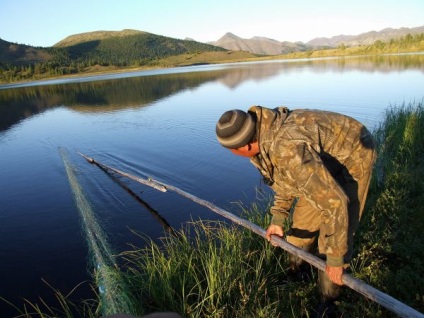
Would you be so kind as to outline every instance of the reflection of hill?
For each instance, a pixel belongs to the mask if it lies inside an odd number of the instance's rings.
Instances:
[[[47,109],[62,106],[69,107],[75,110],[83,112],[111,111],[129,108],[149,106],[153,102],[167,97],[187,89],[194,88],[211,81],[219,81],[230,87],[235,87],[248,80],[260,80],[275,76],[281,73],[297,72],[298,70],[307,68],[311,72],[325,72],[329,70],[336,72],[355,70],[366,72],[385,72],[412,69],[424,71],[424,54],[396,55],[350,57],[340,58],[262,61],[264,62],[230,64],[217,67],[204,67],[204,71],[186,72],[168,74],[132,77],[99,81],[13,88],[0,90],[0,131],[5,130],[21,120],[41,112]]]
[[[133,107],[139,107],[146,106],[155,101],[169,96],[183,90],[196,87],[206,82],[215,80],[218,74],[209,72],[195,72],[188,73],[135,77],[120,79],[56,85],[32,86],[0,90],[0,130],[5,130],[21,120],[51,108],[65,106],[83,112],[110,111]]]
[[[381,72],[385,73],[387,72],[404,70],[409,69],[414,69],[424,71],[424,54],[405,54],[403,55],[382,55],[362,56],[338,58],[323,60],[324,64],[328,67],[332,67],[335,71],[340,70],[338,71],[357,70],[367,72]],[[315,64],[317,64],[318,60],[314,60]]]
[[[405,54],[401,55],[381,55],[359,56],[343,57],[320,59],[315,59],[303,60],[303,63],[310,66],[317,66],[317,71],[321,71],[324,69],[330,69],[333,71],[339,71],[341,72],[351,70],[356,70],[366,72],[382,72],[397,71],[409,69],[415,69],[424,71],[424,54]]]
[[[424,54],[406,54],[404,55],[359,56],[355,57],[343,57],[320,59],[277,60],[260,62],[263,63],[260,67],[251,67],[251,63],[240,63],[230,72],[223,73],[219,81],[232,88],[236,87],[244,81],[249,80],[254,80],[258,81],[273,76],[275,76],[283,72],[286,73],[295,72],[301,69],[307,68],[310,72],[325,72],[329,70],[336,72],[342,72],[352,70],[356,70],[364,72],[388,72],[409,69],[415,69],[424,71]]]
[[[223,73],[221,77],[217,80],[230,88],[235,88],[243,82],[249,80],[259,80],[267,78],[278,75],[281,71],[281,64],[271,63],[267,63],[263,63],[260,67],[252,67],[251,63],[240,64],[235,68],[230,71]]]

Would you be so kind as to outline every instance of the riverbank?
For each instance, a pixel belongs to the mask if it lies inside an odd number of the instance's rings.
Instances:
[[[74,69],[72,74],[57,75],[56,73],[44,72],[24,79],[18,81],[12,80],[16,74],[25,71],[13,70],[14,75],[8,74],[13,71],[6,71],[0,72],[0,87],[6,88],[10,85],[15,85],[33,83],[52,80],[109,75],[131,72],[135,72],[177,67],[201,65],[213,64],[232,63],[249,62],[273,60],[286,60],[340,57],[371,56],[378,56],[390,54],[406,54],[413,53],[418,54],[424,52],[424,41],[420,40],[424,35],[417,35],[410,40],[406,39],[393,40],[388,43],[377,41],[373,45],[349,47],[342,45],[336,48],[310,50],[302,52],[296,52],[280,55],[264,56],[256,55],[243,51],[207,52],[199,52],[187,54],[183,54],[160,59],[156,59],[148,62],[143,65],[135,66],[123,67],[112,65],[107,66],[95,65],[83,68]]]

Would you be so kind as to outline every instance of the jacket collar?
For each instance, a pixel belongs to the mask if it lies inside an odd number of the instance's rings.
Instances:
[[[259,147],[260,153],[250,159],[251,163],[257,168],[266,179],[272,183],[274,182],[273,177],[274,171],[274,167],[269,156],[269,149],[274,144],[275,134],[283,124],[290,112],[287,107],[280,107],[273,109],[266,108],[261,106],[251,106],[248,111],[256,114],[257,120],[256,128],[257,130],[257,136],[259,143]]]

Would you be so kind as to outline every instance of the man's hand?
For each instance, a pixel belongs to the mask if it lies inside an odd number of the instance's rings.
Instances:
[[[326,267],[325,271],[327,275],[333,283],[341,286],[342,285],[343,285],[342,279],[343,271],[343,267],[333,267],[326,265]]]
[[[277,225],[272,224],[267,228],[266,233],[266,239],[269,241],[271,241],[271,235],[276,235],[282,237],[283,237],[284,233],[283,229],[282,227]],[[274,246],[277,246],[273,243],[270,243]]]

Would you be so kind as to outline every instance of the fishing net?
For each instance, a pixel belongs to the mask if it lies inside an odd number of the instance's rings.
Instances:
[[[81,220],[82,225],[88,244],[90,256],[93,268],[95,282],[98,288],[99,294],[99,309],[102,315],[119,314],[137,314],[132,304],[134,304],[121,273],[117,265],[116,260],[108,242],[107,238],[98,221],[93,208],[85,196],[82,188],[78,182],[75,171],[77,170],[71,165],[67,151],[61,148],[59,149],[64,164],[68,179]]]

